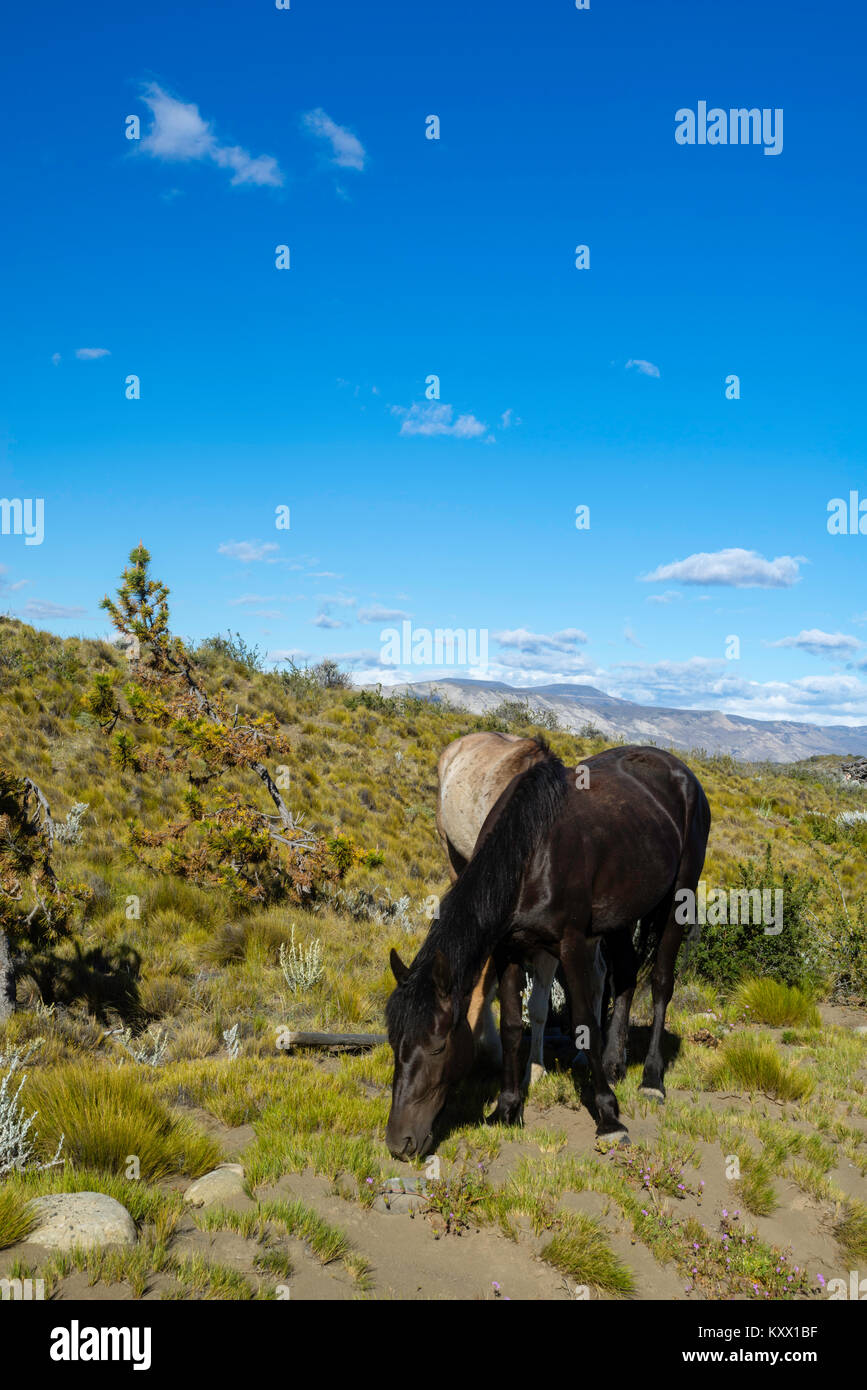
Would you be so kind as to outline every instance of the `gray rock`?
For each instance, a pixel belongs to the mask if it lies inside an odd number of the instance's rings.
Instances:
[[[426,1184],[424,1178],[404,1177],[387,1178],[382,1184],[381,1191],[387,1193],[426,1193]]]
[[[243,1180],[243,1167],[239,1164],[225,1164],[206,1174],[192,1183],[184,1192],[184,1202],[196,1206],[205,1206],[224,1203],[245,1196]]]
[[[426,1205],[426,1199],[422,1194],[413,1192],[407,1193],[392,1192],[378,1195],[373,1204],[373,1209],[381,1213],[391,1215],[404,1215],[423,1210]]]
[[[59,1250],[69,1250],[75,1247],[94,1248],[109,1245],[135,1245],[137,1238],[136,1228],[126,1208],[114,1198],[100,1192],[81,1192],[49,1195],[35,1199],[31,1205],[31,1212],[36,1218],[36,1225],[26,1238],[28,1242]]]

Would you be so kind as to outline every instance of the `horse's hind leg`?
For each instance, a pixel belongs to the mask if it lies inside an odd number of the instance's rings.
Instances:
[[[679,897],[685,890],[692,894],[693,909],[695,902],[695,893],[704,865],[710,821],[710,811],[704,794],[699,787],[697,797],[692,796],[687,839],[671,895],[667,902],[658,909],[660,916],[665,912],[665,923],[659,943],[652,977],[653,1019],[650,1042],[644,1068],[641,1093],[664,1101],[662,1045],[666,1011],[673,991],[675,964],[684,933],[684,923],[677,922]]]
[[[666,1089],[663,1085],[663,1034],[666,1027],[666,1013],[674,986],[674,971],[684,934],[684,923],[678,922],[678,897],[687,889],[692,895],[695,904],[695,891],[702,873],[707,842],[707,825],[698,817],[693,816],[689,837],[671,894],[654,912],[664,923],[650,981],[653,992],[653,1020],[640,1093],[658,1101],[666,1100]]]
[[[666,1098],[663,1077],[662,1041],[667,1008],[673,991],[675,963],[683,935],[683,927],[674,920],[673,912],[670,911],[660,938],[652,975],[653,1023],[644,1067],[640,1094],[662,1102]]]
[[[605,1074],[610,1084],[623,1079],[626,1073],[629,1015],[637,978],[637,959],[632,940],[632,926],[612,932],[607,942],[614,1002],[603,1059]]]
[[[561,947],[561,960],[569,989],[573,1038],[576,1046],[587,1054],[593,1079],[597,1114],[597,1133],[601,1136],[626,1136],[626,1130],[619,1116],[618,1102],[605,1074],[603,1063],[601,1030],[594,1009],[595,1000],[591,981],[590,960],[586,939],[570,933],[569,938],[564,937]]]
[[[544,1059],[544,1031],[547,1020],[551,989],[558,963],[555,957],[544,951],[539,951],[532,957],[533,985],[528,1005],[528,1011],[531,1027],[531,1038],[529,1055],[523,1081],[523,1090],[527,1088],[545,1074]]]

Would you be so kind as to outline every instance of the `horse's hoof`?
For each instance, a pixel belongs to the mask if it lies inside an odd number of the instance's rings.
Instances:
[[[597,1134],[597,1142],[612,1147],[621,1147],[631,1145],[631,1139],[626,1129],[618,1130]]]
[[[641,1086],[638,1094],[647,1099],[653,1100],[660,1103],[665,1101],[665,1091],[659,1088]]]
[[[486,1120],[486,1124],[492,1125],[521,1126],[523,1122],[523,1104],[515,1107],[511,1106],[501,1109],[497,1108]]]

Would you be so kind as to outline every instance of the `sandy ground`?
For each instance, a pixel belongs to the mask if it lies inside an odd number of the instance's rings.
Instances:
[[[289,1176],[259,1191],[258,1197],[299,1198],[342,1230],[372,1267],[371,1286],[365,1295],[339,1261],[324,1267],[302,1242],[275,1235],[270,1247],[290,1254],[295,1269],[288,1281],[291,1299],[519,1299],[572,1300],[576,1294],[566,1279],[538,1256],[549,1235],[537,1237],[526,1222],[519,1222],[516,1241],[491,1227],[444,1235],[419,1207],[413,1214],[379,1211],[348,1199],[329,1181],[308,1172]],[[770,1217],[742,1216],[743,1227],[790,1254],[790,1266],[806,1267],[814,1284],[819,1273],[829,1280],[845,1272],[830,1228],[836,1211],[832,1203],[813,1199],[786,1178],[775,1180],[779,1205]],[[584,1213],[602,1223],[615,1253],[633,1270],[639,1299],[700,1300],[673,1265],[660,1264],[648,1248],[636,1239],[616,1204],[599,1192],[566,1193],[561,1201],[564,1210]],[[528,1134],[541,1126],[566,1132],[567,1142],[561,1153],[587,1154],[594,1150],[595,1125],[587,1110],[558,1106],[542,1111],[529,1102],[525,1112],[525,1126],[489,1166],[488,1177],[499,1186],[523,1156],[539,1158],[539,1149]],[[672,1204],[679,1218],[694,1214],[709,1230],[717,1228],[722,1212],[733,1205],[720,1146],[698,1141],[693,1171],[687,1170],[689,1188],[704,1183],[701,1200],[691,1194]],[[262,1247],[232,1232],[201,1232],[190,1215],[182,1218],[171,1247],[173,1255],[203,1254],[253,1279],[261,1278],[254,1262]],[[133,1295],[127,1284],[90,1284],[84,1274],[73,1273],[59,1281],[53,1296],[58,1299],[129,1299]],[[228,1161],[240,1161],[255,1135],[252,1125],[229,1129],[204,1111],[186,1111],[219,1140]],[[753,1101],[702,1093],[700,1100],[718,1110],[753,1104],[772,1117],[806,1129],[796,1106],[779,1104],[763,1097]],[[848,1195],[867,1200],[867,1182],[843,1154],[829,1177]],[[660,1112],[656,1106],[638,1109],[628,1120],[631,1140],[654,1143],[658,1135]],[[37,1267],[46,1253],[36,1245],[22,1244],[0,1253],[0,1276],[7,1274],[15,1258]],[[867,1012],[828,1006],[822,1010],[825,1022],[847,1027],[867,1024]],[[173,1277],[154,1275],[144,1299],[159,1299],[177,1289]],[[418,1171],[395,1161],[394,1177],[418,1177]],[[256,1205],[248,1197],[236,1199],[239,1209]],[[670,1088],[670,1098],[698,1099]],[[850,1117],[847,1123],[867,1130],[867,1122]]]

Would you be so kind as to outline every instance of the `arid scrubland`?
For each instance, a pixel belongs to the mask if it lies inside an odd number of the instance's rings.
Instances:
[[[686,752],[711,801],[713,824],[704,878],[708,887],[783,889],[784,931],[772,936],[753,925],[709,923],[682,963],[668,1026],[668,1102],[657,1109],[638,1096],[639,1066],[616,1088],[634,1140],[623,1152],[597,1145],[581,1094],[584,1072],[561,1057],[532,1091],[522,1132],[483,1124],[497,1079],[480,1074],[460,1089],[439,1148],[440,1176],[391,1160],[383,1143],[391,1070],[390,1049],[338,1054],[281,1049],[280,1029],[382,1032],[392,944],[410,959],[449,880],[434,823],[437,757],[448,741],[477,728],[542,733],[570,766],[606,746],[600,737],[537,728],[531,707],[510,703],[484,719],[409,697],[351,689],[333,668],[275,673],[233,636],[187,646],[197,684],[241,730],[267,718],[275,754],[270,768],[299,835],[309,837],[312,871],[281,880],[259,838],[273,805],[246,761],[173,726],[184,713],[128,698],[135,667],[113,643],[54,636],[0,619],[0,716],[4,814],[24,777],[39,787],[56,829],[49,862],[68,898],[62,931],[22,929],[28,886],[16,907],[7,857],[3,919],[15,953],[17,1009],[0,1028],[0,1067],[8,1115],[31,1116],[29,1161],[11,1164],[0,1182],[0,1274],[44,1276],[55,1295],[248,1298],[273,1296],[285,1284],[299,1297],[573,1297],[576,1285],[604,1297],[812,1297],[867,1256],[867,1039],[854,1028],[867,1020],[866,788],[841,779],[839,760],[757,766]],[[125,1248],[48,1252],[28,1240],[34,1195],[97,1190],[121,1200],[136,1224],[137,1242]],[[238,1200],[195,1208],[181,1198],[191,1181],[227,1161],[244,1167]],[[637,996],[634,1030],[646,1029],[647,1004]],[[202,808],[212,791],[227,811]]]

